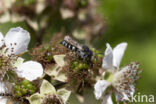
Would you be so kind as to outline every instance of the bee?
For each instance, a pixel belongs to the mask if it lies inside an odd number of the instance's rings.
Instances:
[[[79,58],[80,58],[87,61],[91,61],[93,54],[93,53],[89,48],[89,47],[85,45],[81,45],[75,41],[69,36],[65,36],[64,38],[65,39],[61,41],[61,44],[64,46],[77,54]]]

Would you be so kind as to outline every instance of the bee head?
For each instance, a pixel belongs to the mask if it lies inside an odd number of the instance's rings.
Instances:
[[[87,47],[89,46],[83,45],[82,47],[84,52],[89,52],[91,50]]]

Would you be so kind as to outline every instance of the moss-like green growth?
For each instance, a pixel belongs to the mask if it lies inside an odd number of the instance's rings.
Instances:
[[[35,93],[37,89],[35,86],[36,85],[33,85],[30,81],[26,80],[21,81],[23,82],[17,83],[14,87],[14,92],[16,97],[20,97],[31,94]]]
[[[52,47],[49,45],[45,45],[44,47],[43,45],[42,52],[46,52],[45,55],[45,59],[49,62],[51,62],[53,60]]]
[[[53,57],[52,47],[53,48],[51,45],[45,44],[46,45],[42,45],[38,47],[34,48],[31,55],[33,56],[33,59],[39,62],[43,65],[44,68],[48,66],[47,65],[55,63]]]
[[[98,57],[99,58],[103,57],[104,56],[102,51],[101,53],[100,51],[95,49],[95,48],[90,49],[93,51],[94,55]]]
[[[70,67],[72,70],[78,72],[76,71],[87,70],[88,68],[88,64],[83,62],[84,61],[75,60],[77,61],[74,61],[72,62]]]

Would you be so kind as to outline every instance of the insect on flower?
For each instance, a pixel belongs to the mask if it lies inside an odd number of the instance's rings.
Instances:
[[[93,54],[93,53],[89,48],[89,47],[85,45],[81,45],[75,41],[70,37],[69,36],[65,36],[64,38],[65,39],[61,41],[61,44],[72,51],[76,53],[80,59],[82,59],[86,61],[91,61]]]

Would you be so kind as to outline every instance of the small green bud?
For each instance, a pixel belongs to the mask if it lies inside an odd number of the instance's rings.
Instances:
[[[29,90],[30,94],[36,93],[35,92],[35,90]]]
[[[21,87],[22,89],[27,87],[27,86],[22,84]]]
[[[19,85],[15,85],[14,88],[15,91],[20,91],[20,86]]]
[[[37,88],[34,86],[33,85],[32,90],[35,90],[35,92]]]
[[[28,84],[26,87],[28,88],[26,89],[30,89],[28,90],[33,89],[34,86],[32,84]]]
[[[88,65],[84,63],[83,66],[84,69],[88,69]]]
[[[16,94],[17,97],[21,97],[22,95],[21,91],[17,91]]]
[[[75,60],[73,64],[76,66],[78,65],[78,62],[76,61]]]
[[[23,88],[25,89],[21,89],[22,95],[24,95],[28,93],[27,89]]]
[[[99,57],[103,57],[103,55],[101,54],[96,55]]]
[[[29,81],[25,79],[26,80],[23,80],[21,84],[24,85],[28,85],[30,82]]]
[[[80,70],[83,69],[83,64],[81,63],[79,63],[78,67]]]
[[[93,62],[96,63],[97,61],[97,59],[95,58],[93,58]]]
[[[74,71],[78,71],[79,69],[80,68],[76,67],[72,70]]]

